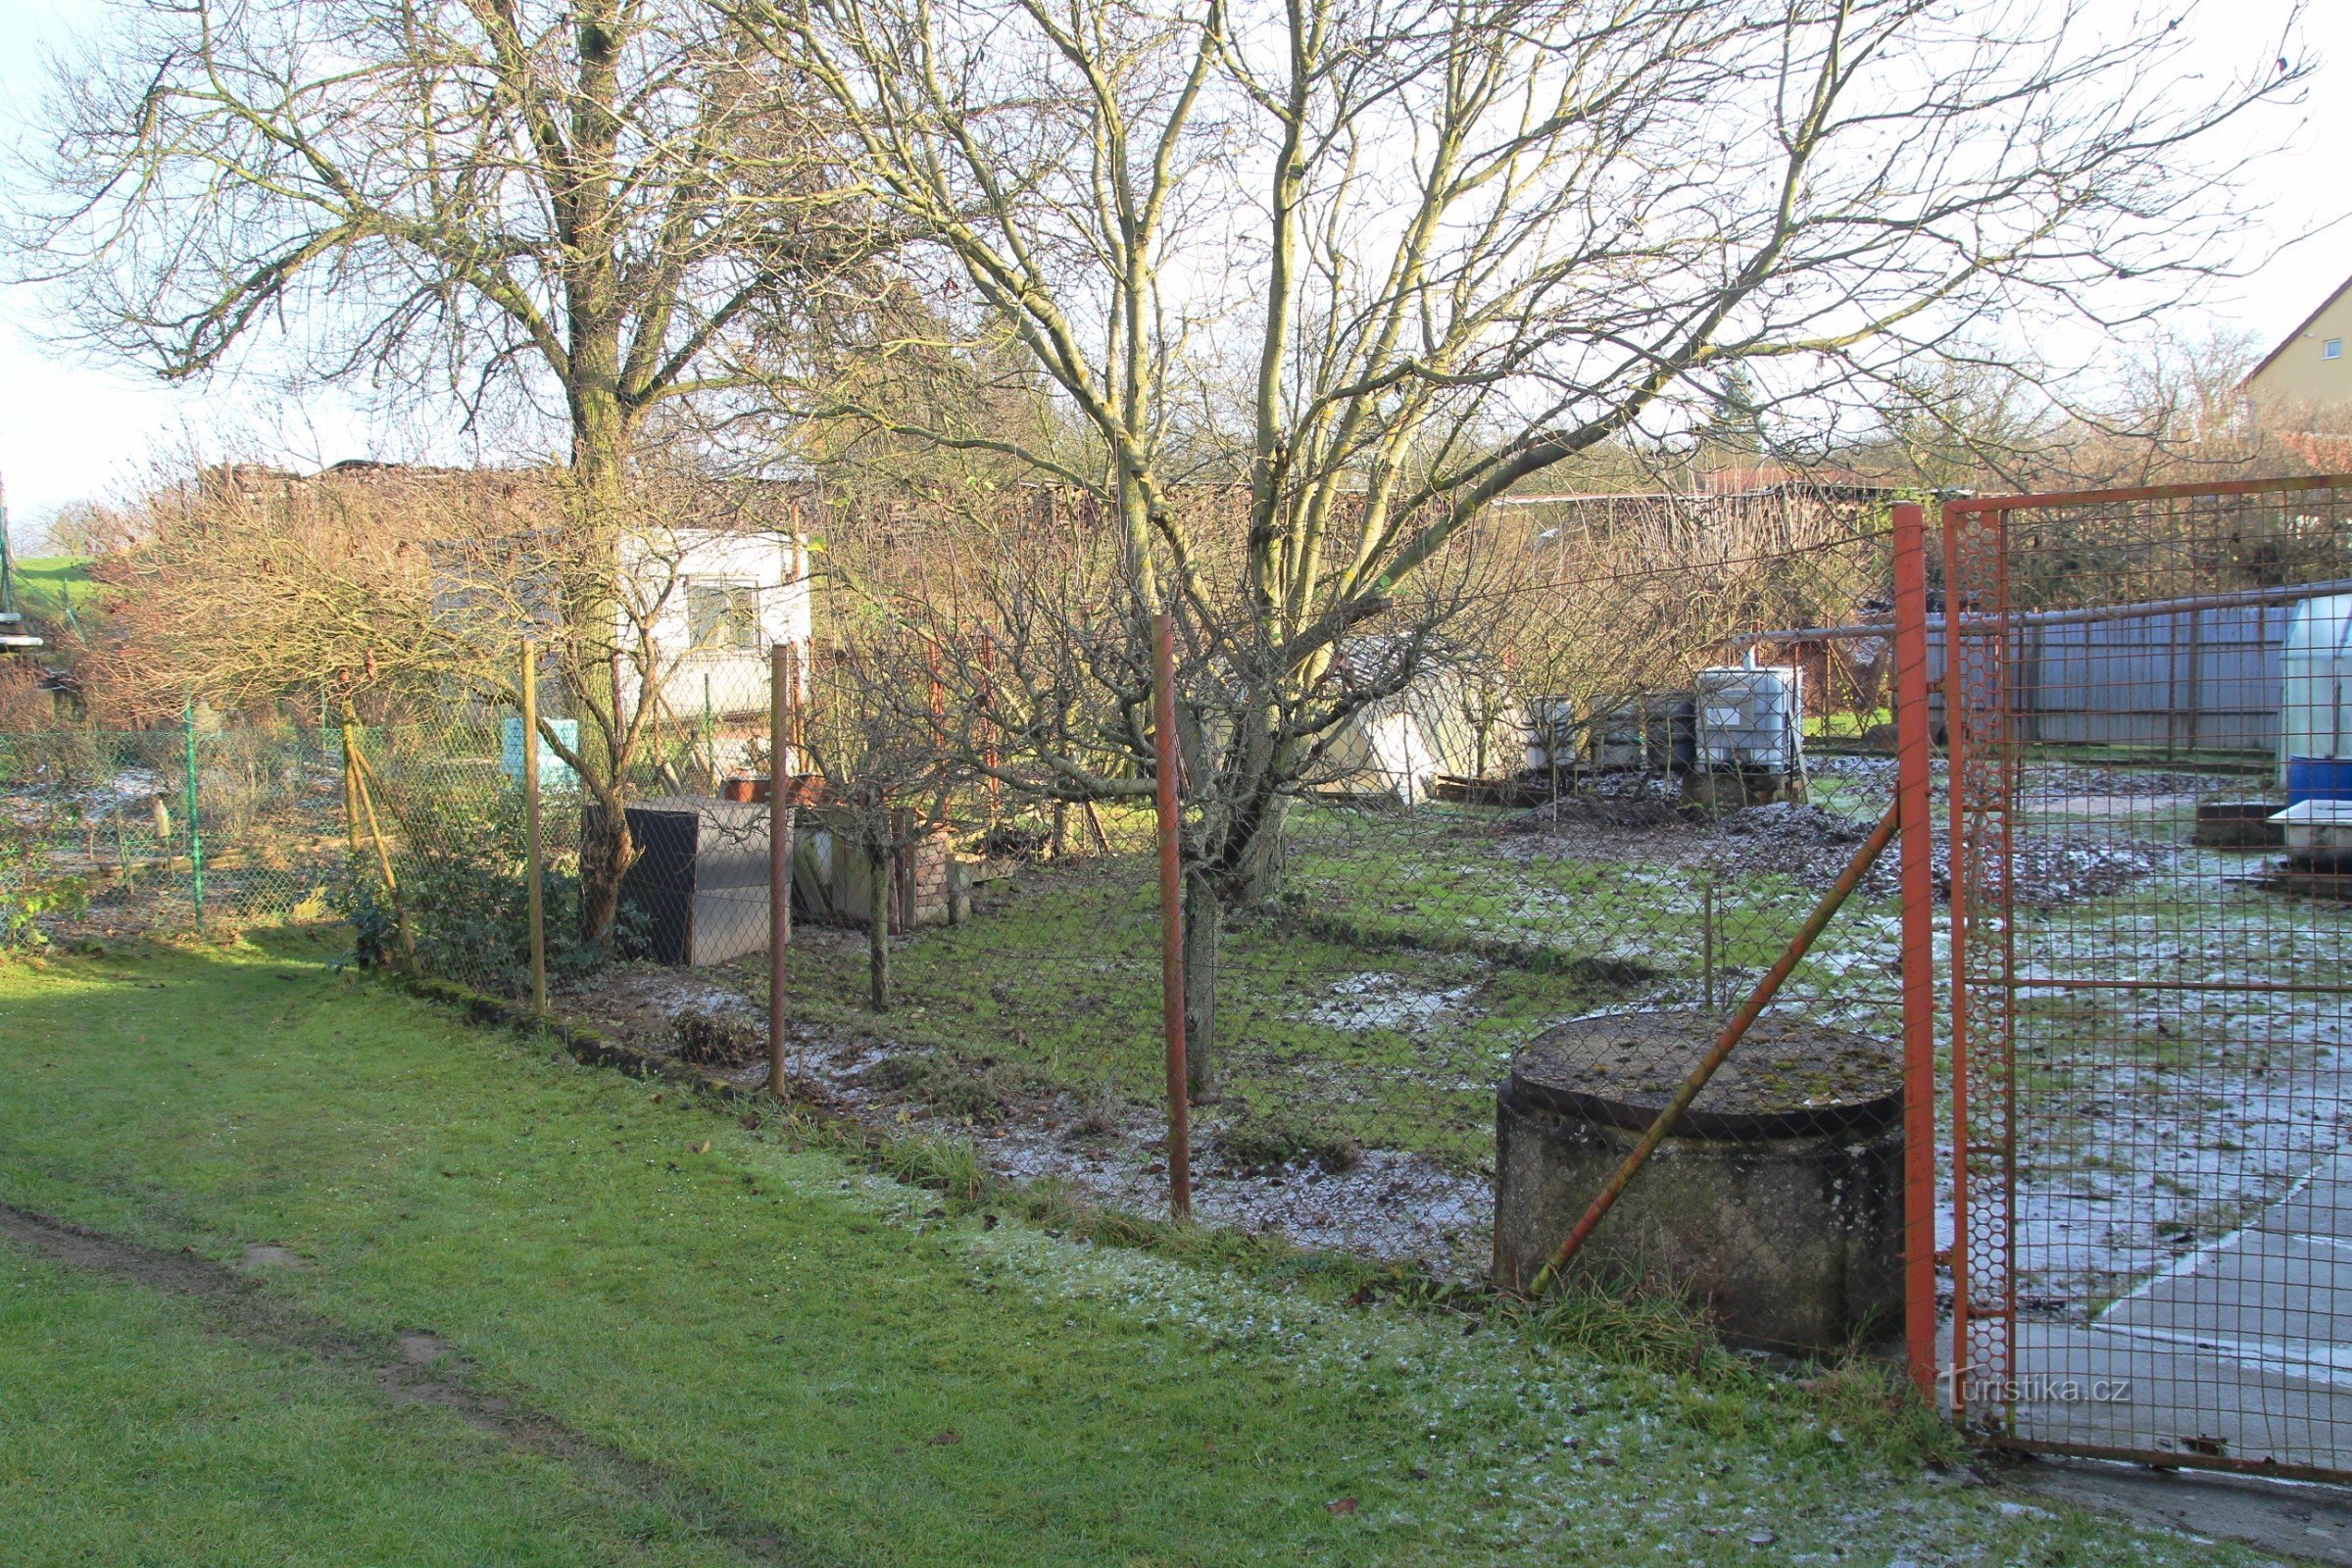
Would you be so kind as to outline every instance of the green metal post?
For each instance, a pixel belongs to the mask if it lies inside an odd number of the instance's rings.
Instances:
[[[15,612],[13,546],[9,536],[7,513],[5,503],[0,503],[0,614],[11,614]]]
[[[205,908],[203,844],[198,809],[198,787],[197,748],[193,699],[191,695],[183,710],[183,726],[185,784],[185,805],[190,852],[193,904],[197,924],[203,924]]]

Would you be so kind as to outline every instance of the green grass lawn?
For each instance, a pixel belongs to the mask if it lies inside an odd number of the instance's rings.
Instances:
[[[268,947],[47,958],[0,966],[0,1201],[178,1255],[234,1264],[264,1245],[291,1258],[218,1300],[72,1270],[0,1241],[0,1502],[9,1563],[486,1563],[1104,1564],[1595,1562],[1788,1560],[1802,1550],[1919,1561],[2207,1562],[2214,1548],[2144,1542],[2110,1524],[2012,1508],[1904,1457],[1890,1422],[1749,1374],[1727,1382],[1591,1363],[1508,1319],[1337,1301],[1306,1273],[1224,1272],[1038,1230],[999,1200],[952,1207],[729,1107],[592,1068],[334,971],[327,948],[287,937]],[[442,1404],[386,1395],[403,1333],[443,1341],[449,1384],[562,1444],[521,1448]],[[270,1328],[287,1320],[347,1349],[318,1355]]]
[[[365,1379],[299,1354],[249,1346],[219,1333],[170,1297],[59,1269],[19,1250],[0,1247],[0,1516],[7,1520],[7,1561],[83,1564],[391,1562],[406,1564],[688,1564],[705,1561],[698,1533],[639,1498],[612,1498],[555,1461],[520,1453],[435,1404],[388,1405]]]
[[[61,615],[68,607],[77,610],[91,602],[100,587],[89,575],[89,562],[80,558],[57,556],[17,560],[11,563],[22,609],[48,616]]]

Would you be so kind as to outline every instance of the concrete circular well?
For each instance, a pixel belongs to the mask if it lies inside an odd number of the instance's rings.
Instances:
[[[1795,1352],[1826,1351],[1891,1331],[1901,1310],[1901,1067],[1896,1046],[1797,1020],[1769,1018],[1758,1021],[1581,1250],[1571,1272],[1682,1292],[1704,1309],[1729,1340]],[[1517,1290],[1534,1277],[1715,1038],[1720,1019],[1669,1010],[1582,1019],[1551,1029],[1517,1054],[1498,1097],[1494,1279]]]

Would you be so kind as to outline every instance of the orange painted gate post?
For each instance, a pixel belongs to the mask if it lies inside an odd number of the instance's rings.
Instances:
[[[1934,1398],[1936,1379],[1936,1010],[1932,826],[1932,739],[1929,698],[1925,525],[1922,506],[1905,502],[1893,508],[1894,644],[1902,961],[1901,966],[1904,1082],[1904,1327],[1909,1374],[1924,1396]]]

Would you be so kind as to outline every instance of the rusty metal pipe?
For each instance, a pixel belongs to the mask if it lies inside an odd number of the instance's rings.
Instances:
[[[1528,1287],[1529,1296],[1540,1298],[1580,1250],[1637,1173],[1670,1133],[1774,997],[1895,835],[1900,815],[1899,804],[1888,810],[1816,906],[1776,963],[1758,983],[1711,1048],[1594,1199],[1551,1258]]]
[[[1164,613],[1153,616],[1153,727],[1161,929],[1162,979],[1168,1118],[1166,1159],[1172,1215],[1181,1220],[1191,1214],[1189,1164],[1189,1099],[1186,1043],[1183,911],[1180,856],[1179,756],[1175,723],[1173,616]]]
[[[1904,830],[1899,852],[1901,908],[1904,1125],[1903,1180],[1905,1338],[1907,1370],[1923,1397],[1934,1400],[1936,1377],[1935,1243],[1936,1111],[1934,908],[1931,822],[1933,758],[1929,701],[1925,516],[1920,505],[1905,502],[1894,507],[1895,709],[1897,736],[1897,800]]]

